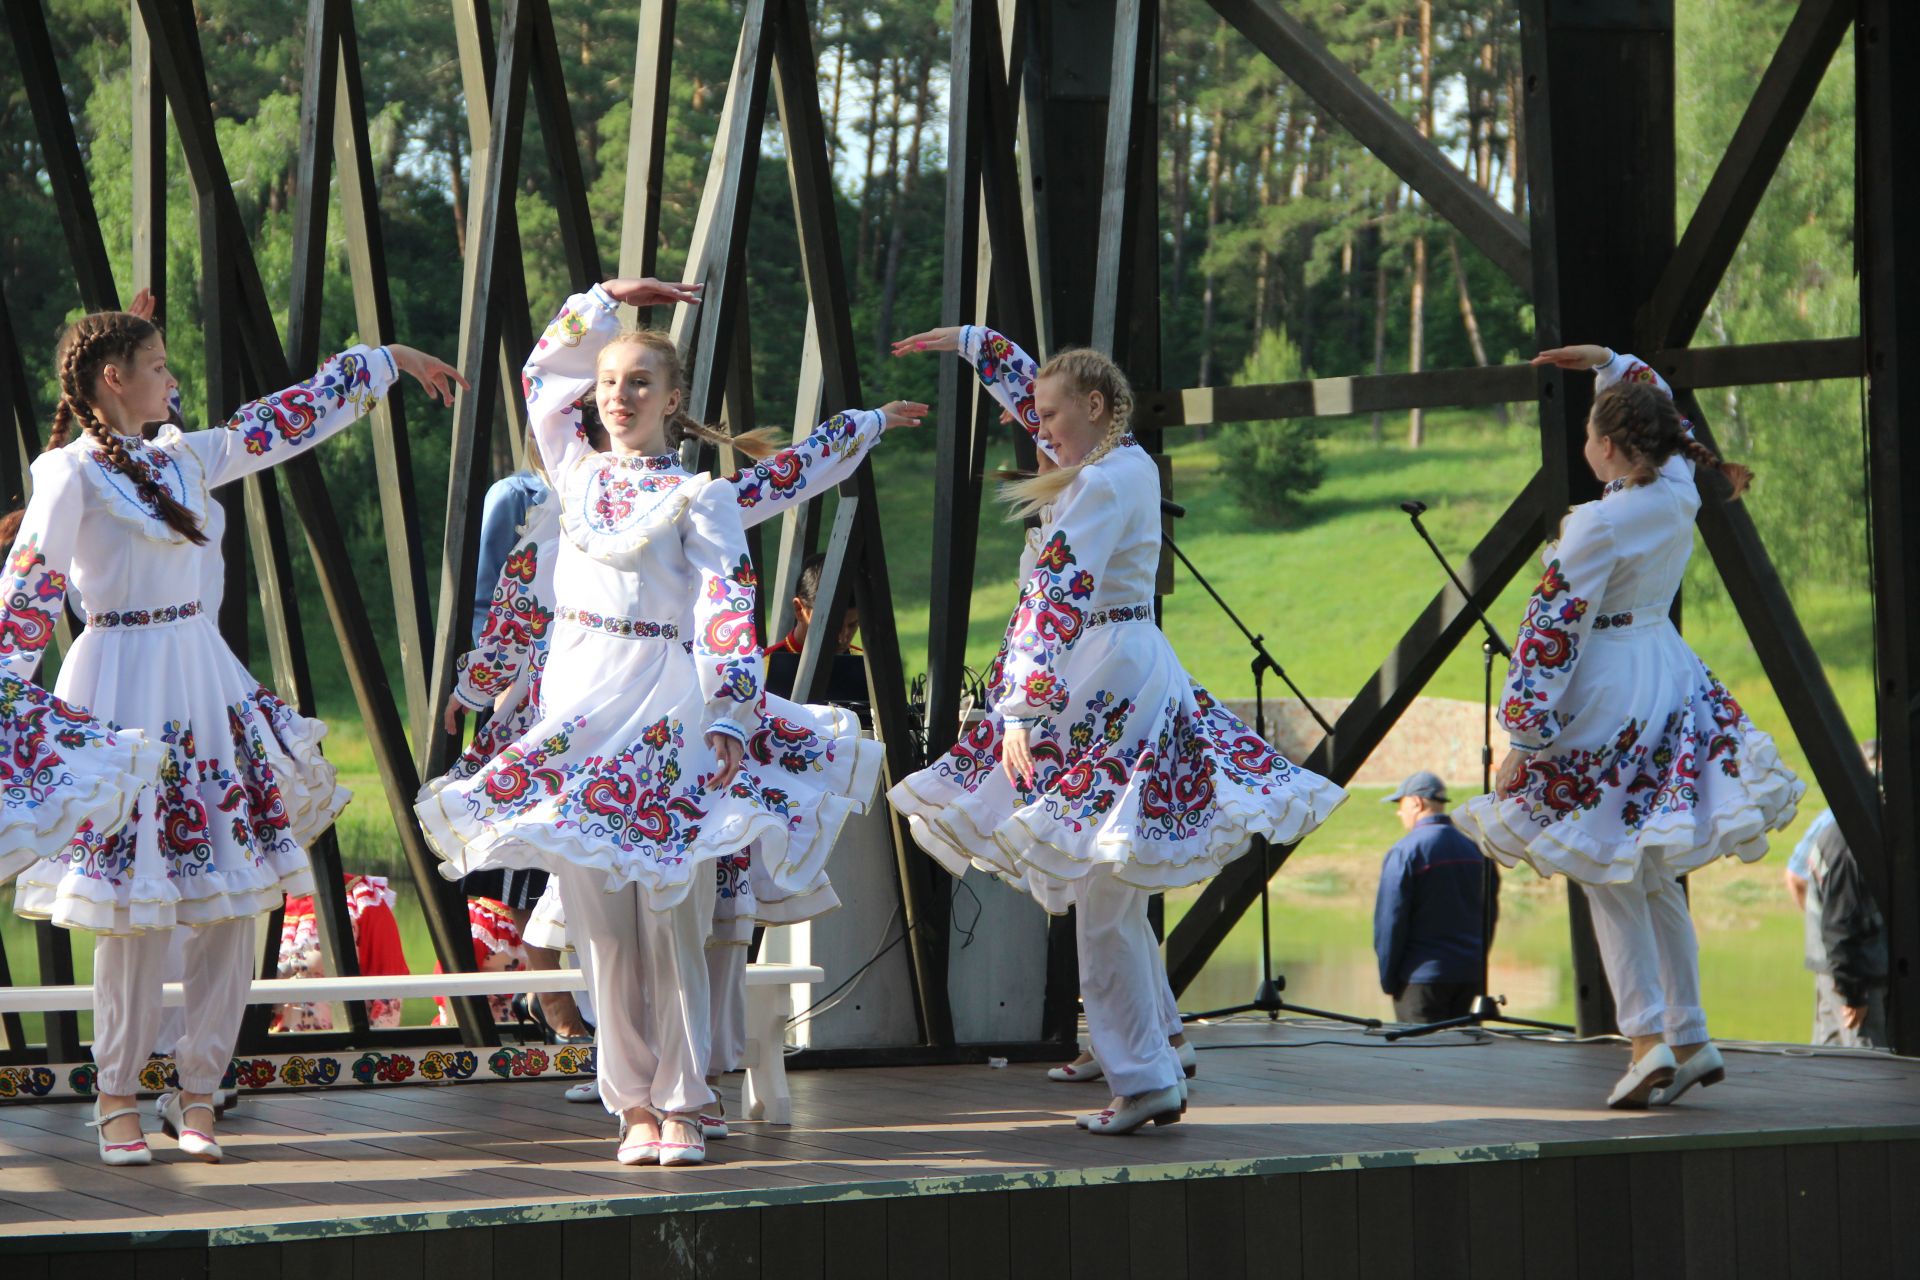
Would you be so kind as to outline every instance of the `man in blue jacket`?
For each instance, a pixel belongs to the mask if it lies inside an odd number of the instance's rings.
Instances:
[[[1408,834],[1391,848],[1384,859],[1376,901],[1374,939],[1382,990],[1393,998],[1396,1019],[1404,1023],[1425,1023],[1465,1015],[1481,987],[1483,938],[1482,896],[1485,876],[1492,875],[1497,919],[1498,871],[1446,816],[1447,793],[1444,783],[1431,771],[1413,773],[1386,801],[1398,805],[1398,815]]]

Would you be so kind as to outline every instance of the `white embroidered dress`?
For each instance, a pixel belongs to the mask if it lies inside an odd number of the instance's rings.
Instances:
[[[888,798],[908,818],[917,842],[956,876],[972,865],[1025,887],[1048,911],[1063,912],[1072,901],[1072,883],[1103,864],[1126,885],[1156,891],[1199,883],[1246,851],[1255,833],[1286,844],[1314,830],[1346,797],[1341,787],[1286,760],[1188,676],[1154,617],[1154,589],[1161,548],[1158,470],[1148,454],[1129,437],[1079,473],[1044,516],[1019,601],[990,674],[991,714],[973,727],[947,755],[894,786]],[[960,347],[995,397],[1032,431],[1034,363],[1017,345],[990,329],[967,326]],[[1034,787],[1010,785],[999,764],[1008,717],[1027,722],[1036,769]]]
[[[614,301],[597,287],[569,299],[539,341],[523,373],[530,418],[559,497],[559,538],[554,563],[554,620],[533,723],[470,777],[430,782],[416,807],[449,879],[491,866],[554,868],[563,860],[604,871],[609,892],[633,882],[657,911],[680,903],[705,864],[754,845],[768,880],[783,893],[803,894],[816,886],[839,829],[877,785],[880,749],[860,739],[856,719],[831,708],[826,719],[789,719],[765,701],[753,618],[756,575],[747,554],[742,511],[794,501],[812,480],[805,467],[769,460],[728,479],[688,474],[673,455],[630,457],[594,453],[583,440],[577,403],[593,389],[598,352],[619,330]],[[706,789],[717,763],[704,737],[711,730],[739,738],[746,746],[744,768],[722,795]],[[831,458],[846,455],[879,418],[841,415],[808,440]]]
[[[313,891],[305,845],[330,825],[349,797],[320,751],[325,725],[297,714],[250,675],[218,634],[214,610],[223,573],[218,534],[224,518],[208,490],[287,459],[348,425],[377,403],[398,373],[386,349],[355,347],[329,360],[312,379],[240,408],[224,428],[184,433],[167,425],[151,441],[127,440],[126,449],[147,462],[157,481],[199,521],[209,541],[198,547],[166,525],[104,461],[86,435],[33,461],[34,491],[13,552],[4,627],[14,639],[0,661],[22,678],[35,670],[70,585],[85,604],[87,625],[64,659],[54,693],[106,719],[144,732],[162,752],[157,782],[135,796],[127,826],[85,830],[20,873],[16,910],[72,928],[123,934],[251,917],[281,904],[284,894]]]
[[[1757,729],[1670,622],[1670,610],[1694,546],[1694,519],[1700,503],[1691,460],[1678,453],[1644,486],[1615,481],[1602,498],[1573,507],[1557,540],[1541,553],[1545,571],[1521,625],[1498,715],[1516,747],[1528,753],[1520,785],[1510,797],[1474,796],[1455,815],[1459,828],[1507,866],[1525,860],[1544,876],[1557,871],[1590,885],[1633,882],[1642,860],[1652,858],[1676,877],[1728,854],[1750,862],[1765,854],[1767,833],[1791,822],[1805,786],[1782,764],[1770,736]],[[1618,354],[1596,372],[1596,393],[1625,377],[1670,390],[1654,371],[1631,356]]]

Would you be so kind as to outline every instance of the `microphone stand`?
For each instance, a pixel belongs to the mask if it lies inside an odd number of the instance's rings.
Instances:
[[[1387,1032],[1384,1039],[1396,1040],[1495,1021],[1519,1026],[1572,1033],[1575,1029],[1567,1025],[1505,1016],[1500,1011],[1507,997],[1490,993],[1490,953],[1497,889],[1488,857],[1483,853],[1479,989],[1466,1015]],[[1483,737],[1481,753],[1483,795],[1492,792],[1491,711],[1493,699],[1492,664],[1496,653],[1511,661],[1512,652],[1420,519],[1427,505],[1414,500],[1399,504],[1483,629]]]
[[[1285,977],[1274,975],[1272,962],[1269,891],[1272,872],[1271,847],[1265,836],[1255,835],[1252,840],[1261,858],[1260,911],[1262,980],[1252,1002],[1202,1013],[1182,1014],[1182,1022],[1202,1021],[1250,1012],[1263,1012],[1274,1022],[1284,1010],[1375,1029],[1383,1025],[1379,1020],[1284,1002]],[[1256,733],[1265,741],[1267,733],[1264,706],[1264,675],[1268,670],[1280,678],[1331,740],[1334,727],[1321,715],[1266,648],[1263,635],[1254,634],[1168,534],[1164,542],[1243,635],[1254,652],[1251,667],[1255,689]],[[1162,500],[1162,508],[1168,515],[1181,516],[1186,512],[1176,504]]]

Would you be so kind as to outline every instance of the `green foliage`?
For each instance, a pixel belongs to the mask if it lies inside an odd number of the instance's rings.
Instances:
[[[1242,506],[1254,516],[1285,522],[1299,515],[1302,499],[1321,485],[1326,469],[1319,442],[1326,430],[1321,420],[1310,418],[1289,418],[1277,420],[1234,423],[1221,427],[1216,436],[1220,473]],[[1235,387],[1297,381],[1311,376],[1303,366],[1298,349],[1283,330],[1276,328],[1264,332],[1232,380]]]

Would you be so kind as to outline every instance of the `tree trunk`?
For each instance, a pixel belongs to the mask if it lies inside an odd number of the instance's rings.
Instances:
[[[1414,238],[1410,306],[1409,373],[1422,372],[1424,363],[1424,307],[1427,279],[1427,242],[1423,232]],[[1432,24],[1432,0],[1419,0],[1419,86],[1420,100],[1416,121],[1421,136],[1431,138],[1433,129],[1433,115],[1431,98]],[[1409,411],[1408,440],[1411,447],[1420,447],[1425,441],[1424,410],[1417,407]]]
[[[1386,373],[1387,314],[1389,299],[1388,269],[1384,228],[1376,230],[1375,241],[1374,374],[1379,375]],[[1374,410],[1371,422],[1371,438],[1376,445],[1384,441],[1384,416],[1381,410]]]
[[[1191,120],[1186,103],[1182,101],[1176,109],[1175,126],[1171,132],[1172,149],[1171,170],[1173,193],[1171,224],[1173,239],[1171,251],[1170,298],[1176,306],[1184,290],[1186,259],[1187,226],[1191,187],[1191,139],[1189,133]]]
[[[1459,304],[1463,322],[1477,366],[1487,367],[1489,362],[1470,294],[1469,282],[1458,246],[1457,237],[1449,232],[1447,244],[1457,288]],[[1509,413],[1506,403],[1500,403],[1492,407],[1496,420],[1502,428],[1509,424]]]
[[[867,273],[870,280],[882,277],[888,247],[882,236],[882,228],[890,228],[898,222],[899,198],[901,185],[900,172],[901,110],[906,67],[895,61],[891,78],[892,94],[888,116],[888,144],[883,183],[878,194],[875,223],[874,260]]]
[[[874,227],[873,207],[876,195],[877,182],[874,165],[880,127],[880,104],[884,59],[878,59],[874,64],[869,90],[869,106],[866,127],[866,160],[861,191],[855,258],[856,278],[862,277],[871,256]]]
[[[1207,211],[1203,255],[1211,250],[1219,215],[1221,188],[1222,151],[1224,146],[1225,114],[1224,103],[1217,98],[1210,129],[1207,160]],[[1213,374],[1213,328],[1216,302],[1215,273],[1209,261],[1204,277],[1200,342],[1198,386],[1211,386]],[[1215,39],[1216,51],[1214,85],[1218,90],[1225,77],[1227,36],[1226,23],[1223,18],[1217,26]]]
[[[915,98],[915,114],[906,161],[906,171],[889,234],[881,298],[876,321],[875,359],[884,362],[893,327],[901,257],[903,252],[906,220],[903,208],[911,199],[916,189],[919,175],[923,130],[930,109],[932,72],[931,59],[923,56],[919,61],[919,72]]]
[[[834,68],[830,106],[825,128],[826,140],[831,159],[839,150],[838,132],[840,121],[847,47],[844,28],[834,46]],[[820,9],[820,20],[824,37],[827,15],[827,5],[823,2]]]

